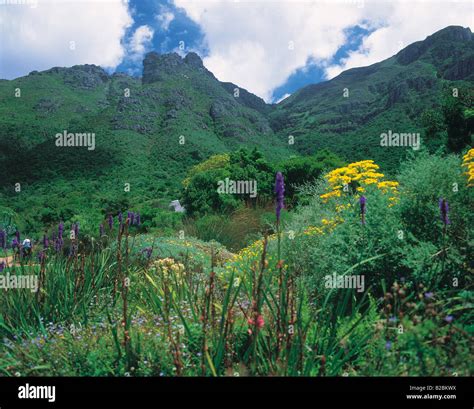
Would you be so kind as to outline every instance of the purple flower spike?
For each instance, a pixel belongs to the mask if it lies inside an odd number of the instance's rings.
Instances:
[[[21,240],[20,239],[20,234],[19,230],[16,230],[15,235],[16,238],[18,242],[19,244]]]
[[[62,222],[60,222],[58,228],[58,238],[62,239],[64,230],[64,223]]]
[[[152,251],[153,251],[151,247],[148,247],[144,249],[143,248],[142,252],[148,260],[149,259],[150,259],[152,255]]]
[[[4,230],[0,230],[0,249],[6,249],[7,239],[6,232]]]
[[[78,222],[73,225],[74,227],[75,238],[77,239],[79,235],[79,222]]]
[[[135,222],[135,216],[134,212],[131,212],[130,217],[130,225],[133,225]]]
[[[15,238],[17,237],[13,238],[12,243],[12,248],[15,248],[19,246],[19,242],[17,238]]]
[[[122,212],[119,212],[118,217],[119,223],[122,224],[123,219],[123,215]]]
[[[449,224],[450,224],[449,215],[449,206],[447,200],[443,198],[440,198],[439,201],[439,206],[441,215],[441,219],[445,226]]]
[[[392,346],[392,342],[391,341],[387,341],[385,345],[386,350],[390,350]]]
[[[137,212],[136,217],[136,222],[137,226],[140,226],[141,222],[140,214],[141,213]]]
[[[365,196],[361,196],[359,200],[361,216],[361,220],[362,224],[365,224],[366,205],[366,201],[367,201]]]
[[[284,195],[285,189],[284,182],[284,178],[281,172],[277,172],[275,182],[275,186],[274,190],[276,197],[276,215],[277,223],[279,223],[280,219],[281,211],[284,207]]]
[[[108,216],[108,221],[109,229],[112,230],[113,226],[113,217],[110,213]]]
[[[46,234],[45,236],[44,234],[43,239],[43,245],[44,249],[47,249],[49,246],[49,240]]]
[[[434,293],[432,292],[426,292],[424,295],[426,299],[432,299],[434,297]]]

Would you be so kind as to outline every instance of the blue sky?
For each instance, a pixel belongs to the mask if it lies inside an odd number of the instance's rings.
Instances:
[[[7,4],[0,6],[0,20],[2,41],[0,45],[0,78],[10,79],[25,75],[34,70],[43,70],[56,66],[69,66],[86,63],[100,65],[110,72],[119,71],[140,76],[144,54],[152,50],[163,53],[176,51],[183,55],[193,50],[202,57],[205,65],[220,81],[231,81],[270,102],[275,102],[304,86],[332,78],[345,69],[369,65],[390,57],[404,47],[450,25],[472,26],[473,2],[469,0],[454,2],[410,0],[377,1],[373,0],[335,0],[331,2],[320,0],[276,0],[272,1],[252,0],[74,0],[68,1],[40,0],[27,0],[24,5]],[[179,50],[180,41],[185,50]]]

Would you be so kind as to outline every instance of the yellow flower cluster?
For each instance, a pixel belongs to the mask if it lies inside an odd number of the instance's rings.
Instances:
[[[260,257],[261,253],[263,249],[263,239],[261,239],[256,241],[249,246],[241,250],[235,255],[231,261],[236,262],[242,261],[246,261]],[[269,242],[277,239],[277,233],[272,235],[268,236],[267,240]]]
[[[180,277],[184,273],[185,269],[184,265],[178,262],[172,258],[163,258],[165,259],[160,259],[155,262],[154,265],[157,271],[162,271],[164,276],[173,275]]]
[[[335,169],[327,174],[325,176],[330,186],[328,192],[321,195],[320,197],[326,200],[332,197],[340,197],[342,194],[343,188],[353,183],[356,183],[356,191],[362,193],[365,191],[366,186],[371,185],[375,185],[384,192],[396,193],[398,184],[398,182],[392,181],[382,181],[384,174],[377,172],[380,167],[371,160],[366,160],[352,163],[345,167]]]
[[[467,168],[466,174],[468,179],[468,186],[470,187],[474,186],[474,148],[468,151],[463,157],[463,162],[462,166]]]
[[[315,226],[309,226],[304,230],[303,234],[308,236],[325,234],[325,232],[333,230],[339,223],[343,221],[343,219],[338,216],[336,219],[326,219],[324,218],[320,221],[322,222],[322,226],[321,227]]]

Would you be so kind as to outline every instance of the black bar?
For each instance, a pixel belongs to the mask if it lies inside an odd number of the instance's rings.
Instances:
[[[304,408],[359,408],[370,409],[449,408],[472,409],[474,401],[472,377],[446,377],[430,378],[424,377],[344,378],[294,378],[272,377],[261,378],[251,377],[205,378],[92,378],[24,377],[22,378],[0,378],[0,409],[27,408],[60,408],[77,409],[112,408],[116,409],[127,408],[139,409],[152,408],[283,408],[293,409]],[[55,402],[50,402],[46,399],[22,399],[18,397],[20,386],[55,386]],[[423,395],[423,399],[407,399],[407,395]],[[425,395],[443,395],[442,399],[430,399]],[[447,395],[456,395],[456,399],[446,399]]]

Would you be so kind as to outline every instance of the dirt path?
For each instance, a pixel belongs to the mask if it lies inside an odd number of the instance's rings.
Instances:
[[[13,256],[7,256],[9,257],[4,258],[6,257],[0,257],[0,263],[3,262],[8,266],[10,266],[13,262]]]

